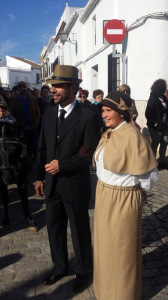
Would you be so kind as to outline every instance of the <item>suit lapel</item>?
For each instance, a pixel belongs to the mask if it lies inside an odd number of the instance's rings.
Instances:
[[[68,116],[64,121],[61,128],[60,137],[58,141],[58,143],[63,139],[76,124],[80,121],[80,117],[78,116],[80,116],[81,108],[79,103],[77,102],[75,105],[75,106],[71,112]]]

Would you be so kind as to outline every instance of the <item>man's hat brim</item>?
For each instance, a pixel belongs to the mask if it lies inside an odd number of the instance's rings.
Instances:
[[[69,79],[65,80],[51,79],[46,80],[47,85],[48,84],[52,84],[50,85],[55,84],[53,85],[66,83],[71,84],[69,83],[73,84],[76,83],[74,84],[79,84],[83,81],[81,79],[75,80],[71,80],[71,78],[68,80]]]
[[[74,83],[79,84],[82,82],[82,79],[79,79],[78,74],[79,70],[76,67],[68,65],[56,65],[53,74],[53,76],[47,80],[46,81],[47,84],[52,84],[56,85],[57,84],[61,84],[65,83],[72,84]]]

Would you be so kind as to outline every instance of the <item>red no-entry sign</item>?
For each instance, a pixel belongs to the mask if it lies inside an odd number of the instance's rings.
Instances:
[[[113,20],[108,21],[104,27],[103,33],[105,38],[109,43],[114,44],[120,43],[124,38],[126,33],[126,29],[125,26],[122,21],[115,19],[111,19]]]

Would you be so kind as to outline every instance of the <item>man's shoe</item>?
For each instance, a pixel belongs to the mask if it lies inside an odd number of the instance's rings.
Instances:
[[[64,276],[65,278],[68,274],[69,273],[57,274],[50,273],[49,275],[45,277],[42,283],[45,285],[49,286],[52,285],[63,278]]]
[[[90,273],[86,275],[76,275],[75,283],[74,284],[73,291],[76,293],[80,293],[84,291],[85,289],[91,285],[93,280],[93,276],[92,273]]]
[[[29,218],[26,218],[26,222],[27,226],[31,232],[38,232],[37,224],[36,223],[33,219]]]

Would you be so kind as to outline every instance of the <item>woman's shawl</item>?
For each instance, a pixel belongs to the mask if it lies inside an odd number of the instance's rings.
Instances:
[[[130,124],[126,123],[119,128],[113,131],[109,129],[104,132],[99,142],[97,149],[95,160],[97,160],[100,152],[105,146],[103,160],[105,169],[119,174],[141,175],[150,171],[156,167],[158,163],[154,155],[150,145],[146,138],[137,130]]]

